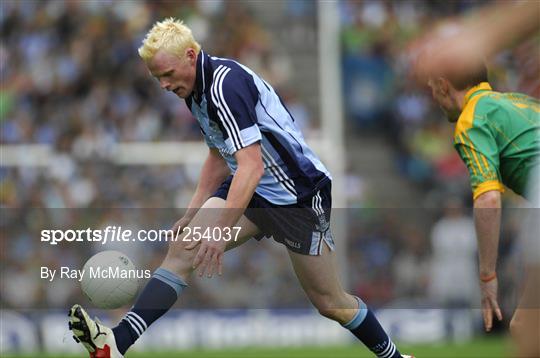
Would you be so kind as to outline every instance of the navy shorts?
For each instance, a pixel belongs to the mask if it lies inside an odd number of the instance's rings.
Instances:
[[[335,246],[330,227],[331,205],[331,181],[329,181],[311,196],[292,205],[277,205],[270,202],[255,192],[249,203],[244,215],[259,228],[261,233],[254,238],[258,240],[271,237],[276,241],[283,244],[290,250],[297,253],[307,255],[320,255],[323,243],[326,242],[330,250],[334,250]],[[229,176],[222,184],[213,196],[226,200],[233,176]]]

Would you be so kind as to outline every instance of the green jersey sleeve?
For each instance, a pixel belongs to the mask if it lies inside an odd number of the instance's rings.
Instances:
[[[454,138],[454,145],[458,153],[468,168],[473,195],[474,199],[486,192],[496,190],[504,193],[504,187],[501,176],[499,156],[499,149],[495,138],[490,129],[488,121],[493,112],[490,108],[482,108],[482,104],[480,100],[482,96],[477,96],[471,100],[463,112],[458,121]]]

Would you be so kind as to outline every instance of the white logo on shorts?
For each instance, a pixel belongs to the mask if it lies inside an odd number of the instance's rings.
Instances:
[[[294,242],[290,240],[285,238],[284,240],[288,245],[293,247],[299,249],[301,248],[301,244],[297,242]]]

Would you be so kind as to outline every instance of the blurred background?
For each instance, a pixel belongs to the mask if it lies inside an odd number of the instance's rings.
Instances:
[[[38,232],[43,228],[105,227],[108,223],[169,228],[191,199],[205,152],[199,128],[183,101],[161,90],[135,52],[154,21],[173,16],[184,20],[208,54],[234,58],[256,71],[277,90],[307,138],[331,170],[336,180],[334,217],[340,225],[336,230],[343,275],[349,290],[389,314],[380,314],[398,339],[416,341],[468,340],[482,332],[478,309],[476,249],[467,171],[452,147],[453,130],[424,87],[411,80],[406,52],[409,43],[444,18],[464,13],[489,1],[345,1],[320,3],[306,0],[262,1],[61,1],[5,1],[0,2],[0,110],[1,292],[2,320],[26,327],[28,315],[37,314],[44,320],[49,309],[64,309],[76,302],[85,302],[77,284],[65,283],[51,284],[39,279],[39,266],[79,266],[99,247],[64,244],[50,248],[39,242]],[[283,248],[269,240],[261,243],[250,243],[226,256],[226,280],[195,283],[178,307],[198,309],[225,308],[270,308],[305,309],[309,306],[294,277]],[[540,97],[540,42],[538,36],[487,60],[491,83],[498,91],[517,91]],[[516,302],[515,280],[521,274],[515,238],[519,235],[520,199],[507,193],[501,240],[499,275],[501,300],[508,318]],[[440,312],[434,319],[449,325],[444,308],[465,309],[458,335],[438,326],[439,334],[426,335],[436,328],[415,329],[399,326],[412,319],[401,308],[417,308],[423,306]],[[119,247],[141,267],[155,269],[165,255],[165,245]],[[2,323],[0,353],[24,349],[11,331]],[[328,104],[328,89],[336,89],[324,76],[329,67],[335,68],[338,99]],[[35,349],[48,345],[58,350],[73,349],[48,342],[36,327]],[[340,332],[331,339],[328,344],[349,341]],[[323,335],[334,327],[332,323],[320,329]],[[329,30],[334,39],[328,44]]]

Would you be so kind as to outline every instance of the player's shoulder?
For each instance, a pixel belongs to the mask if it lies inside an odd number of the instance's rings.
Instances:
[[[479,95],[474,104],[473,109],[475,117],[484,117],[489,114],[497,111],[505,106],[507,100],[504,93],[494,91],[490,91]],[[474,97],[471,101],[475,100]]]
[[[229,97],[234,94],[242,96],[257,96],[257,91],[252,71],[251,71],[246,67],[233,60],[224,58],[212,57],[212,64],[214,69],[213,74],[213,80],[210,90],[214,93],[222,93],[225,98]]]
[[[226,58],[216,57],[212,56],[210,58],[212,62],[212,66],[214,69],[214,79],[219,76],[223,76],[225,78],[229,81],[233,80],[237,78],[241,78],[250,75],[248,68],[234,60]]]
[[[462,111],[457,121],[454,134],[455,139],[461,134],[468,131],[471,128],[482,124],[488,113],[495,109],[492,102],[488,97],[491,95],[491,91],[489,92],[486,91],[478,94],[469,99]]]
[[[524,109],[531,107],[537,109],[540,107],[540,100],[527,95],[522,93],[514,92],[508,92],[500,94],[499,99],[502,103],[513,106],[513,108]]]

